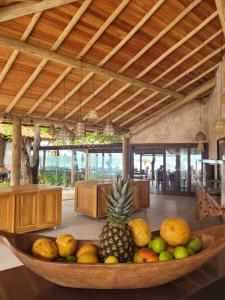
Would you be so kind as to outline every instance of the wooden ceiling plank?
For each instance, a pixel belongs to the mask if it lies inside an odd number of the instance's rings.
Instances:
[[[80,83],[74,87],[70,92],[65,95],[65,97],[63,97],[63,99],[58,102],[44,117],[44,118],[48,118],[49,117],[60,107],[65,104],[68,99],[75,93],[79,90],[81,86],[82,86],[92,77],[92,73],[91,72],[87,74],[82,80],[82,82],[78,82]]]
[[[81,68],[81,61],[73,59],[64,55],[45,49],[29,44],[30,43],[20,41],[10,38],[2,37],[1,35],[0,40],[0,45],[2,45],[27,53],[40,57],[49,59],[50,60],[55,61],[59,63],[72,66],[74,68]],[[137,86],[141,87],[145,87],[147,89],[160,92],[160,93],[169,94],[177,98],[182,98],[183,95],[173,91],[159,87],[155,85],[152,85],[146,82],[124,75],[111,71],[110,76],[115,79],[126,83],[130,83]],[[104,76],[108,78],[109,70],[86,62],[82,62],[82,68]]]
[[[121,107],[123,106],[136,97],[146,89],[142,88],[140,89],[135,93],[128,98],[112,109],[110,110],[110,114],[112,114]],[[108,112],[101,117],[99,119],[96,123],[102,122],[101,121],[109,116],[109,112]]]
[[[171,22],[154,38],[147,44],[134,56],[119,70],[119,72],[123,72],[128,68],[136,61],[145,53],[154,45],[167,33],[179,22],[192,10],[203,0],[195,0],[186,8]]]
[[[220,20],[220,21],[222,28],[224,36],[225,38],[225,4],[224,0],[215,0],[216,5]]]
[[[84,57],[84,56],[90,49],[93,45],[100,37],[103,33],[117,17],[122,11],[130,1],[131,0],[123,0],[119,5],[113,12],[110,16],[98,30],[93,36],[90,40],[85,46],[79,54],[78,53],[77,59],[80,59]]]
[[[132,117],[126,120],[125,122],[121,123],[121,126],[125,126],[124,125],[129,123],[141,115],[152,109],[162,103],[169,98],[171,97],[169,96],[165,96],[160,100],[154,103]],[[181,86],[178,90],[182,90],[196,82],[200,79],[204,77],[206,75],[211,72],[218,67],[218,64],[217,64],[211,68],[207,69],[206,71],[202,73],[198,76],[193,79],[185,84],[186,85]],[[144,118],[141,122],[146,119],[149,119],[149,115],[148,117]]]
[[[151,83],[155,83],[156,82],[165,76],[172,71],[181,64],[192,56],[199,51],[208,44],[214,39],[221,34],[221,29],[211,36],[197,47],[182,58],[179,60],[174,64],[170,67],[166,69],[166,70],[153,80],[152,79]]]
[[[68,35],[74,26],[86,10],[92,1],[93,0],[86,0],[77,11],[66,27],[64,29],[59,36],[52,46],[50,51],[54,51],[58,49],[63,41]],[[7,113],[9,113],[27,90],[40,73],[44,68],[48,62],[48,58],[43,58],[36,69],[31,76],[30,76],[21,89],[8,106],[6,110]],[[36,102],[34,105],[36,106]]]
[[[36,109],[50,94],[63,80],[69,73],[72,69],[71,67],[67,67],[64,71],[51,85],[41,96],[34,104],[27,113],[26,115],[31,115]]]
[[[160,56],[150,65],[141,72],[135,77],[138,79],[142,77],[156,66],[163,60],[172,53],[178,48],[182,45],[197,33],[203,28],[210,22],[218,15],[217,11],[216,11],[213,13],[202,22],[193,30],[186,35],[180,40],[171,47]]]
[[[126,36],[121,42],[106,55],[98,64],[98,66],[102,66],[118,51],[123,47],[126,43],[147,21],[158,9],[165,1],[166,0],[160,0],[156,2],[156,3],[140,21]],[[77,107],[76,107],[68,114],[67,114],[65,119],[67,119],[69,118],[75,113],[79,110],[79,106]],[[87,98],[82,101],[81,105],[82,107],[86,104],[92,99],[92,95],[89,95]],[[96,95],[105,88],[105,84],[104,82],[102,86],[97,89],[98,93],[94,93],[94,95]],[[113,81],[112,77],[108,82],[110,81],[111,82]],[[95,74],[93,73],[92,73],[93,75]]]
[[[184,72],[177,76],[171,81],[164,85],[163,87],[167,87],[175,83],[181,79],[186,76],[197,68],[204,64],[206,61],[210,59],[214,56],[218,54],[221,50],[220,48],[214,51],[196,64],[195,64]],[[112,122],[115,122],[126,115],[139,106],[143,104],[152,98],[153,97],[147,97],[145,98],[134,106],[127,110],[122,114],[112,120]],[[134,118],[128,119],[123,123],[121,124],[125,124],[131,121],[138,116],[136,115]],[[184,88],[182,87],[177,90],[180,91]],[[158,94],[159,93],[154,93],[154,96]],[[225,45],[224,44],[223,49],[225,49]],[[166,97],[162,99],[166,99],[169,97]],[[189,81],[186,85],[187,87],[188,85]],[[153,108],[151,107],[147,108],[149,109]],[[193,79],[192,81],[194,82]]]
[[[109,59],[125,45],[134,35],[150,18],[159,8],[166,0],[160,0],[156,2],[156,3],[146,14],[137,24],[121,41],[121,42],[116,45],[104,58],[99,64],[99,66],[103,66]]]
[[[170,104],[163,108],[153,117],[138,126],[132,129],[130,133],[128,135],[129,137],[133,136],[139,132],[143,130],[159,120],[160,119],[165,116],[181,107],[187,103],[194,100],[196,98],[215,87],[216,83],[216,82],[215,78],[214,78],[205,83],[187,95],[182,99],[180,99],[175,102]]]
[[[0,85],[11,68],[16,59],[19,52],[18,50],[14,50],[11,55],[1,72],[0,75]],[[26,29],[21,37],[20,41],[26,41],[26,40],[32,31],[35,26],[41,15],[41,12],[34,14],[31,20]]]
[[[81,106],[81,108],[90,101],[93,97],[94,96],[95,96],[103,90],[109,83],[113,81],[113,78],[110,78],[103,83],[105,84],[103,84],[97,88],[94,92],[94,94],[92,93],[86,98],[82,100],[81,104],[73,109],[72,111],[65,116],[65,120],[69,119],[72,115],[76,113],[80,108]],[[91,73],[92,75],[95,73]]]
[[[141,72],[134,78],[139,79],[145,75],[145,73],[149,72],[149,69],[151,69],[155,66],[162,60],[166,57],[173,52],[191,37],[194,35],[210,22],[213,19],[217,16],[217,12],[215,12],[206,19],[197,27],[193,30],[191,32],[178,42],[172,47],[167,50],[169,51],[164,52],[164,54],[159,57],[154,63],[150,65]],[[201,45],[192,52],[194,53],[189,56],[189,57],[199,50],[201,48],[205,46],[205,44],[206,44],[218,35],[218,31],[214,36],[213,34],[213,38],[211,37]],[[119,72],[123,71],[128,67],[124,67],[128,64],[122,67],[119,71]],[[107,99],[106,101],[101,104],[107,104],[108,103]],[[118,119],[120,118],[124,115],[122,114]],[[114,119],[113,121],[114,123],[117,119]],[[189,59],[185,57],[184,58],[186,59],[183,60]],[[179,64],[180,60],[179,62],[176,64]],[[132,57],[131,62],[133,59]],[[149,97],[145,98],[148,99],[148,98]],[[138,104],[141,105],[141,104],[142,103]],[[104,105],[100,106],[102,107]]]
[[[45,10],[64,5],[77,1],[78,0],[53,0],[55,1],[49,0],[35,0],[31,1],[25,1],[21,3],[12,4],[5,7],[2,7],[0,11],[0,22],[2,22],[14,19],[20,17],[38,12],[41,12]]]

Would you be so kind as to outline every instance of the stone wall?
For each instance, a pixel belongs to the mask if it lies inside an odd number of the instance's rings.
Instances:
[[[200,105],[198,101],[192,101],[174,112],[159,120],[154,124],[145,129],[137,134],[131,138],[131,144],[142,143],[196,143],[195,137],[197,133],[200,129],[200,123],[199,119],[200,115]],[[206,101],[206,105],[202,105],[202,130],[206,135],[208,132],[207,120],[208,116],[208,105]]]

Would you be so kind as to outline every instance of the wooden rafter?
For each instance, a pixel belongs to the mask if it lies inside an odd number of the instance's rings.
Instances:
[[[184,18],[186,14],[187,14],[197,5],[202,1],[197,0],[193,2],[187,7],[187,8],[183,10],[181,14],[180,14],[166,27],[151,41],[122,67],[118,72],[119,73],[123,72],[129,67],[138,59],[158,41],[164,35],[170,30],[180,21]],[[197,28],[190,32],[189,35],[193,35],[201,29],[209,22],[211,21],[211,16],[208,18],[203,22],[205,24],[200,24]],[[183,42],[184,44],[183,40],[186,38],[184,38],[178,42],[172,47],[174,52],[174,49],[178,48]],[[139,79],[142,77],[142,73],[146,71],[148,69],[146,68],[141,72],[134,78]],[[108,97],[101,105],[101,107],[102,107],[107,104],[110,100]],[[162,57],[164,55],[165,57],[165,53],[158,58],[158,59]],[[216,16],[212,16],[213,19]],[[87,118],[87,115],[84,117]],[[216,12],[215,15],[217,14]],[[129,87],[128,85],[127,88]]]
[[[122,48],[125,44],[147,21],[153,14],[165,1],[166,0],[159,0],[149,11],[139,23],[127,34],[125,38],[121,40],[121,42],[106,55],[98,64],[98,66],[102,66],[118,51]],[[113,78],[111,78],[105,82],[94,92],[94,96],[95,96],[105,88],[107,83],[108,81],[108,83],[113,81]],[[77,106],[69,113],[65,116],[65,120],[69,118],[75,113],[79,110],[79,106]],[[92,99],[92,95],[89,95],[87,98],[82,100],[81,107],[82,107],[86,104]],[[94,75],[94,72],[92,72],[92,75]],[[85,118],[87,117],[86,115]]]
[[[59,36],[51,48],[51,51],[55,51],[59,48],[63,41],[68,35],[77,22],[86,10],[92,1],[93,0],[86,0],[81,6],[70,21],[66,27]],[[33,82],[44,68],[48,62],[48,58],[43,58],[35,70],[31,75],[17,94],[12,100],[11,102],[6,109],[5,112],[9,113],[24,94]]]
[[[176,63],[171,66],[171,67],[167,69],[152,81],[151,82],[151,83],[155,83],[177,67],[192,56],[199,51],[209,43],[221,33],[221,30],[220,30],[217,32],[204,42],[197,47],[182,58]],[[111,114],[117,110],[121,107],[126,104],[133,99],[134,99],[134,97],[130,97],[115,107],[110,112]],[[97,123],[108,117],[109,113],[108,112],[102,116],[97,122]],[[141,89],[137,92],[137,96],[138,95],[145,89]],[[156,95],[155,93],[151,98]],[[147,101],[150,99],[148,98],[146,101]],[[115,118],[114,121],[116,121]]]
[[[220,21],[222,28],[224,36],[225,38],[225,4],[224,0],[215,0],[216,5],[220,20]]]
[[[210,22],[218,15],[217,11],[213,13],[201,23],[193,30],[186,35],[180,40],[171,47],[160,56],[150,65],[146,68],[140,73],[138,75],[136,78],[140,78],[150,71],[151,70],[163,60],[172,53],[178,48],[182,45],[192,37],[203,28]]]
[[[164,28],[158,35],[147,44],[131,59],[119,70],[122,72],[128,68],[135,62],[145,53],[154,45],[168,32],[179,22],[195,7],[203,0],[195,0],[176,17],[173,21],[169,23],[169,25]]]
[[[156,122],[163,117],[176,110],[187,103],[194,100],[196,98],[215,87],[216,81],[215,79],[212,79],[207,82],[196,89],[187,95],[182,99],[180,99],[175,102],[170,104],[163,108],[147,121],[145,119],[144,123],[143,123],[136,127],[132,129],[130,133],[126,136],[130,137],[135,135],[139,132],[143,130],[151,125]]]
[[[13,19],[23,16],[39,12],[56,7],[67,4],[77,1],[78,0],[53,0],[55,1],[49,0],[34,0],[32,1],[24,1],[21,3],[12,4],[5,7],[2,7],[0,11],[0,22],[2,22]]]
[[[99,38],[102,34],[109,26],[122,11],[130,1],[131,0],[123,0],[119,5],[113,12],[110,16],[105,22],[94,35],[85,46],[82,50],[77,57],[77,59],[81,59],[89,50],[93,45]]]
[[[18,50],[14,50],[8,60],[0,74],[0,84],[1,84],[7,74],[15,61],[17,57],[19,52]],[[41,15],[41,12],[37,13],[35,13],[32,18],[26,29],[20,39],[22,41],[26,41],[36,24],[39,19]]]
[[[203,59],[197,63],[192,66],[192,67],[188,69],[184,72],[177,76],[171,81],[164,85],[164,87],[166,87],[170,86],[175,83],[179,80],[186,76],[190,73],[196,69],[200,66],[204,64],[206,61],[210,59],[214,56],[218,54],[221,50],[220,48],[214,51]],[[122,114],[112,120],[114,122],[123,117],[139,106],[143,104],[152,98],[159,93],[155,93],[149,96],[151,96],[152,97],[147,97],[143,99],[143,100],[139,102],[134,106],[133,106],[128,110],[127,110]],[[124,122],[125,124],[129,122],[138,116],[140,114],[136,114],[135,117],[128,119]],[[224,44],[223,49],[225,49],[225,45]],[[166,97],[162,99],[169,99]],[[182,90],[182,88],[178,90],[178,91]]]
[[[170,96],[166,96],[146,108],[142,110],[138,113],[128,119],[119,125],[124,126],[126,125],[124,124],[129,124],[129,123],[145,113],[146,113],[155,107],[164,102],[168,99],[170,98]],[[216,65],[202,73],[198,76],[196,77],[179,88],[178,91],[180,91],[184,89],[197,81],[202,78],[206,75],[214,70],[218,67],[218,64]],[[135,124],[134,126],[136,126],[140,123],[144,123],[142,122],[148,120],[150,116],[147,116],[147,117],[136,123]]]

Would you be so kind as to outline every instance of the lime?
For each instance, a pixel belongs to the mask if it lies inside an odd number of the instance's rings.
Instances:
[[[166,250],[164,251],[162,251],[159,256],[159,261],[168,261],[173,259],[173,257],[172,253]]]
[[[109,264],[119,263],[118,259],[116,258],[118,257],[113,256],[109,256],[105,259],[104,263]]]
[[[162,239],[162,238],[159,237],[155,238],[153,241],[152,239],[151,246],[152,250],[156,253],[159,254],[163,251],[166,250],[167,246],[166,242]]]
[[[152,249],[152,244],[153,240],[151,240],[148,245],[148,248]]]
[[[76,261],[76,257],[71,255],[72,256],[67,256],[65,260],[67,261],[65,262],[71,263],[75,263]]]
[[[195,253],[195,252],[192,248],[188,247],[187,248],[189,255],[190,256],[194,255]]]
[[[196,236],[192,236],[190,240],[187,245],[187,247],[193,249],[195,251],[201,250],[200,249],[202,245],[201,240]]]
[[[175,249],[173,254],[176,259],[181,259],[185,258],[189,256],[189,253],[187,249],[183,246],[177,246]]]

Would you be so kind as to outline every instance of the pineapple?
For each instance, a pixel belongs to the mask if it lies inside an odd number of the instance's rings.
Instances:
[[[103,261],[109,256],[114,256],[118,258],[119,262],[124,262],[131,261],[133,257],[134,253],[134,244],[131,233],[130,228],[127,222],[129,217],[133,211],[133,193],[131,189],[129,180],[124,180],[120,177],[117,177],[117,181],[113,183],[113,186],[110,194],[107,194],[107,204],[106,209],[108,218],[108,222],[104,226],[100,235],[100,256]]]

